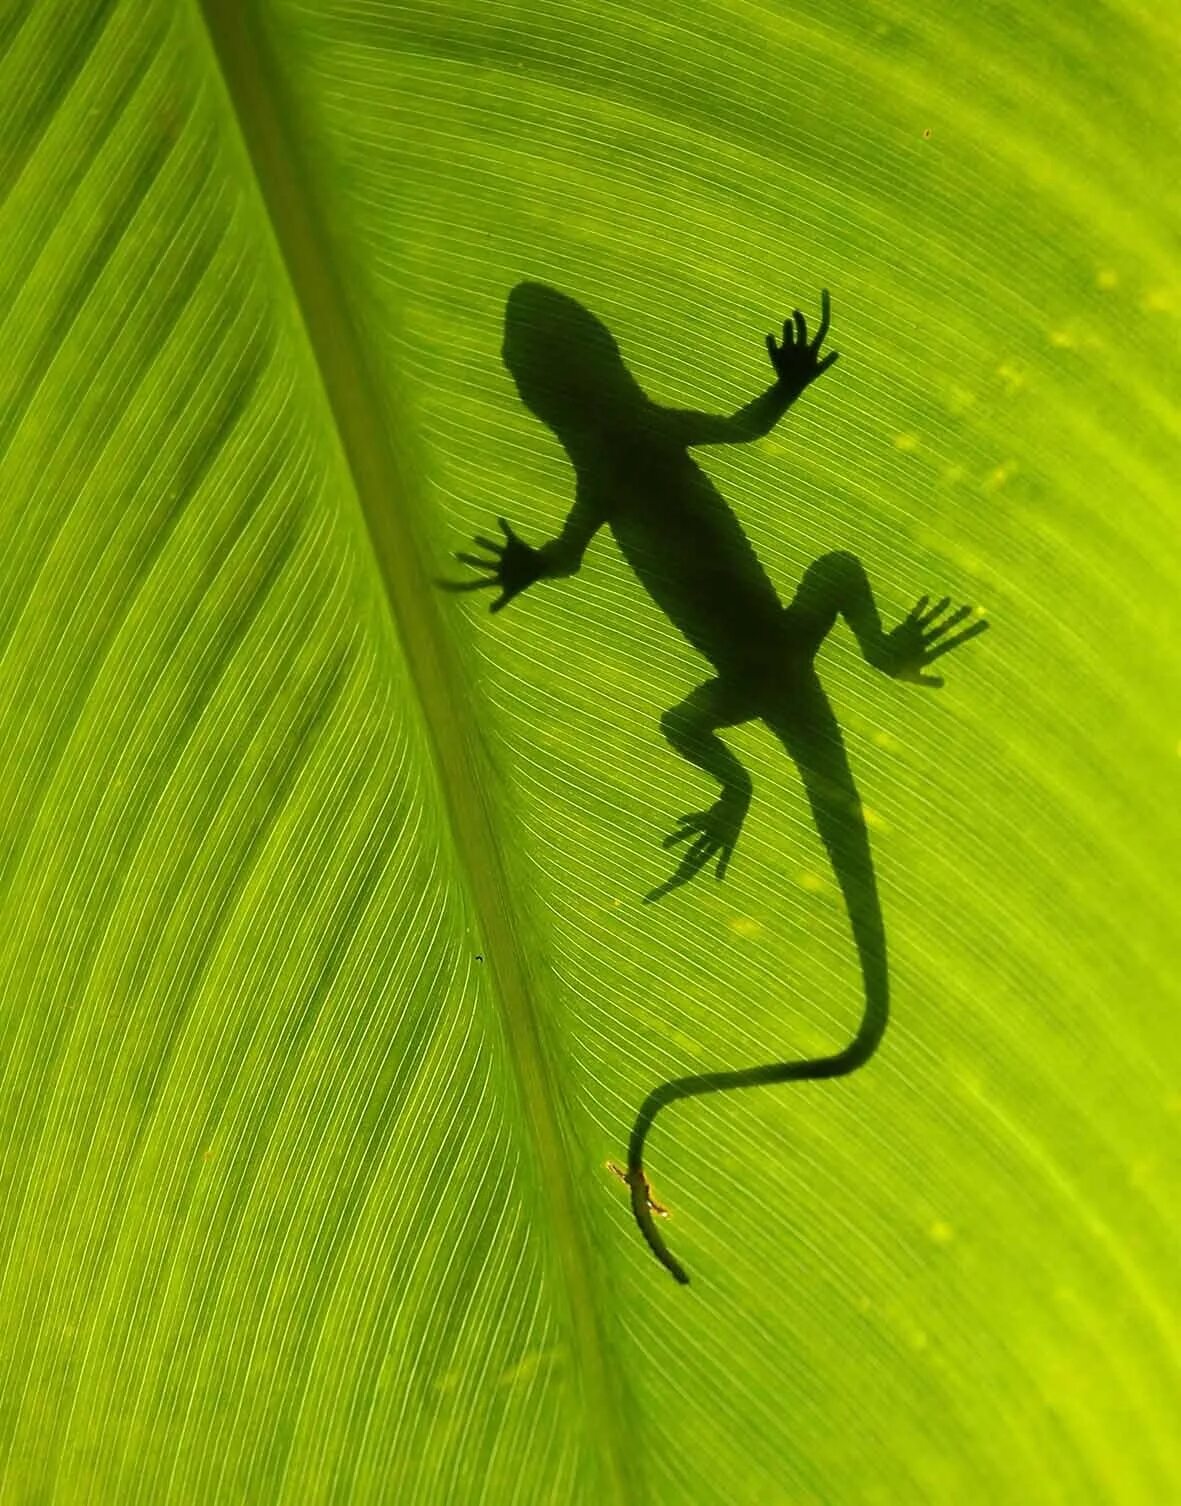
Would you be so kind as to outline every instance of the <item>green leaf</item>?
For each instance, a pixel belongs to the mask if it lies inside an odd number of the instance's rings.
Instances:
[[[0,895],[0,1500],[23,1502],[1152,1502],[1179,1494],[1177,800],[1178,137],[1176,28],[1153,6],[762,5],[750,0],[337,0],[13,0],[0,11]],[[986,608],[993,631],[942,661],[938,694],[875,674],[841,625],[818,658],[864,805],[888,945],[893,1019],[876,1056],[855,1075],[684,1098],[655,1117],[644,1157],[687,1288],[652,1259],[614,1174],[645,1096],[669,1080],[839,1053],[864,1019],[865,985],[840,893],[792,761],[757,722],[724,734],[752,776],[754,803],[724,881],[707,871],[648,905],[678,862],[660,841],[715,790],[661,735],[660,717],[712,672],[649,597],[605,531],[575,578],[538,583],[497,614],[434,585],[502,514],[530,545],[554,537],[572,502],[574,471],[556,438],[522,403],[502,359],[506,299],[522,281],[555,287],[603,320],[643,389],[668,407],[732,413],[770,381],[763,336],[830,288],[838,362],[761,442],[694,451],[786,599],[818,556],[854,552],[893,625],[925,591]]]

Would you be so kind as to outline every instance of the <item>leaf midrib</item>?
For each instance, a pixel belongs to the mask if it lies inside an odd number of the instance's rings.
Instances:
[[[481,753],[467,728],[472,714],[470,688],[424,583],[427,578],[413,524],[413,467],[390,441],[390,413],[399,411],[398,393],[381,392],[350,314],[337,261],[309,186],[312,177],[300,160],[282,80],[261,24],[249,14],[249,0],[197,0],[266,216],[296,304],[332,420],[355,489],[395,629],[412,677],[457,853],[461,858],[486,946],[513,1066],[540,1164],[548,1222],[553,1228],[572,1347],[572,1370],[584,1403],[585,1439],[604,1471],[605,1498],[622,1503],[635,1498],[637,1441],[628,1437],[633,1425],[610,1360],[603,1307],[569,1174],[561,1113],[543,1043],[542,1015],[506,900],[509,880],[485,806],[479,797]]]

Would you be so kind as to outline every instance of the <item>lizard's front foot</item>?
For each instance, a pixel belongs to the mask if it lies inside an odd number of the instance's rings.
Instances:
[[[448,581],[438,582],[445,590],[460,591],[499,588],[501,593],[491,604],[490,611],[497,612],[519,593],[546,574],[544,554],[519,538],[505,519],[501,517],[498,522],[505,536],[504,544],[483,536],[475,536],[474,545],[487,552],[484,556],[460,551],[455,557],[460,562],[483,573],[476,578],[458,582]]]
[[[884,637],[879,667],[892,677],[935,688],[943,686],[942,676],[923,673],[935,660],[988,629],[988,622],[981,617],[950,637],[945,636],[972,615],[972,608],[965,604],[945,615],[952,602],[947,596],[928,609],[929,597],[923,596],[905,619]]]
[[[830,297],[826,288],[821,294],[821,319],[815,337],[809,342],[806,318],[800,310],[794,310],[792,318],[783,322],[782,344],[777,344],[773,335],[767,335],[766,342],[769,357],[780,383],[794,392],[800,392],[838,360],[838,352],[831,351],[821,357],[820,348],[828,332],[830,324]]]
[[[678,827],[663,840],[662,847],[667,850],[685,841],[691,842],[681,856],[680,864],[670,879],[646,896],[646,901],[655,900],[694,877],[699,871],[716,858],[716,877],[722,880],[730,861],[749,807],[750,793],[745,789],[739,792],[725,794],[708,810],[684,815],[678,818]]]

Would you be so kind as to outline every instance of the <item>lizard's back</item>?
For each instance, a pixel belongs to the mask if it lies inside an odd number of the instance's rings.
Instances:
[[[724,675],[744,677],[759,672],[766,657],[781,652],[783,609],[776,590],[732,510],[688,450],[647,427],[647,432],[633,436],[620,435],[595,480],[604,486],[602,504],[608,523],[629,565],[675,627]]]

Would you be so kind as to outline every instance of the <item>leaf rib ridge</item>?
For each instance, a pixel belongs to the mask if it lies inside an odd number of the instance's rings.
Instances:
[[[596,1499],[623,1503],[639,1494],[632,1416],[609,1361],[602,1299],[592,1277],[590,1252],[569,1178],[561,1106],[549,1083],[541,1013],[515,940],[505,895],[505,868],[477,786],[478,755],[455,703],[460,671],[445,643],[433,605],[423,592],[420,556],[408,507],[390,505],[413,494],[410,468],[388,439],[389,403],[382,396],[352,319],[343,283],[286,119],[285,90],[262,26],[242,0],[197,0],[300,317],[362,512],[399,642],[405,652],[457,848],[462,853],[492,969],[519,1090],[533,1136],[556,1246],[572,1348],[571,1367],[589,1419],[584,1437],[602,1477]]]

